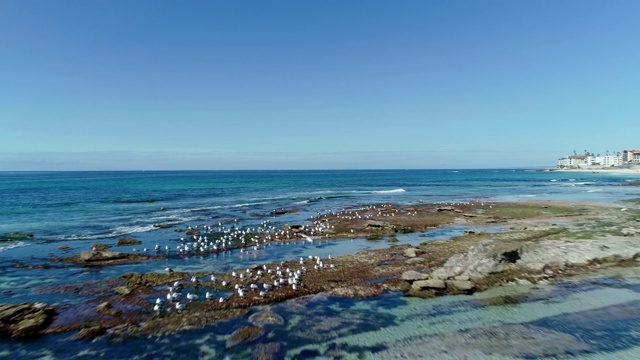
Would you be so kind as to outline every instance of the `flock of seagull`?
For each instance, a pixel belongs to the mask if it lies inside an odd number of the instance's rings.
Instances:
[[[330,261],[334,259],[330,255],[325,259],[318,256],[299,257],[300,269],[294,270],[288,267],[284,268],[284,261],[274,268],[270,268],[265,264],[260,267],[241,271],[232,271],[231,276],[236,280],[233,284],[213,274],[209,276],[211,283],[220,285],[226,288],[231,287],[235,289],[232,295],[245,299],[250,293],[261,298],[265,298],[269,292],[279,288],[290,287],[294,292],[305,286],[302,280],[303,275],[310,270],[305,265],[313,264],[313,269],[317,271],[326,268],[335,268],[335,265]],[[165,308],[168,312],[172,307],[179,311],[186,309],[187,303],[182,301],[182,297],[185,286],[180,280],[167,287],[166,301],[159,297],[155,300],[154,311],[159,314]],[[217,297],[211,290],[205,293],[204,299],[208,301],[217,300],[220,304],[225,302],[230,298],[225,296]],[[199,300],[200,296],[194,292],[187,292],[186,299],[190,302]],[[201,284],[200,280],[194,275],[190,280],[196,290]],[[173,273],[172,268],[165,268],[166,273]],[[329,263],[325,263],[327,259]]]

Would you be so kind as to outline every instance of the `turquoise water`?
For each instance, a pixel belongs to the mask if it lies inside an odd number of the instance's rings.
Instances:
[[[92,243],[113,243],[121,236],[133,237],[143,242],[138,248],[179,244],[179,235],[173,228],[159,229],[153,226],[171,224],[180,227],[232,222],[239,227],[254,226],[267,218],[276,226],[306,222],[309,217],[328,210],[336,211],[355,205],[386,202],[408,204],[439,202],[545,200],[611,202],[640,197],[639,187],[621,186],[635,177],[594,173],[535,172],[503,169],[491,170],[288,171],[97,172],[0,173],[0,234],[19,232],[35,234],[32,239],[0,243],[0,303],[39,301],[54,305],[74,305],[91,300],[81,295],[53,294],[40,291],[43,287],[117,277],[126,272],[159,271],[167,266],[184,271],[223,271],[311,255],[338,255],[388,246],[387,241],[350,240],[301,242],[242,253],[237,251],[187,257],[169,256],[163,260],[95,269],[50,264],[49,255],[65,256],[59,245],[69,246],[72,253],[89,249]],[[268,325],[263,336],[250,344],[226,349],[225,342],[232,329],[249,322],[248,317],[173,336],[134,340],[115,344],[103,339],[90,342],[68,340],[73,334],[49,335],[27,343],[0,339],[0,357],[27,358],[171,358],[177,355],[208,358],[249,358],[259,344],[278,343],[285,358],[402,358],[446,358],[572,356],[628,356],[638,347],[638,285],[626,278],[607,281],[584,281],[530,293],[522,303],[503,306],[487,306],[477,299],[485,295],[428,300],[406,299],[393,292],[368,300],[339,299],[322,295],[273,305],[273,310],[285,318],[284,326]],[[412,233],[398,237],[401,243],[419,243],[432,238],[447,238],[461,233],[467,228],[451,227],[429,232],[424,238]],[[276,208],[297,208],[301,211],[276,217],[268,216]],[[528,344],[529,350],[500,351],[511,342]],[[594,331],[588,319],[596,314],[606,320]],[[620,311],[631,315],[626,318],[615,317]],[[49,268],[27,268],[45,263]],[[464,344],[454,351],[452,347],[455,342]],[[547,345],[547,353],[536,351]],[[500,227],[483,230],[501,231]],[[133,251],[130,247],[117,250]]]

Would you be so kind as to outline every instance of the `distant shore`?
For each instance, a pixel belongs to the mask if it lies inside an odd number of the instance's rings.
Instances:
[[[617,168],[592,168],[586,169],[588,168],[574,169],[549,169],[550,171],[565,172],[580,172],[597,173],[620,174],[640,174],[640,167],[626,168]]]

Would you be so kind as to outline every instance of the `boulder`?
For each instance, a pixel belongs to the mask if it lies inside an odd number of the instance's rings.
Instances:
[[[106,330],[104,327],[100,326],[93,326],[95,327],[82,328],[74,337],[74,339],[81,340],[89,340],[97,337],[106,334]]]
[[[408,248],[404,250],[404,253],[405,257],[414,258],[417,256],[416,253],[416,251],[419,249],[413,248]]]
[[[412,270],[408,270],[410,271],[405,271],[402,275],[402,279],[406,281],[410,281],[423,280],[427,279],[430,277],[426,274],[422,273]]]
[[[473,283],[469,281],[461,280],[450,280],[446,282],[447,287],[448,287],[454,290],[465,291],[469,291],[474,290],[475,287]]]
[[[439,279],[429,279],[427,280],[421,280],[413,282],[412,287],[413,288],[417,290],[428,288],[437,289],[442,289],[446,288],[446,285],[444,281]]]

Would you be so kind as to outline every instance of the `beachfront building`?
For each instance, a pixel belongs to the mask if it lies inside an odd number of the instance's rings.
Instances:
[[[622,162],[627,163],[640,163],[640,150],[623,150],[622,155]]]
[[[558,160],[557,167],[560,168],[582,168],[587,166],[588,164],[587,160],[588,156],[582,155],[573,155],[571,156],[565,157]]]
[[[612,156],[589,156],[587,159],[589,166],[604,166],[602,167],[618,166],[622,165],[622,156],[610,155]]]

